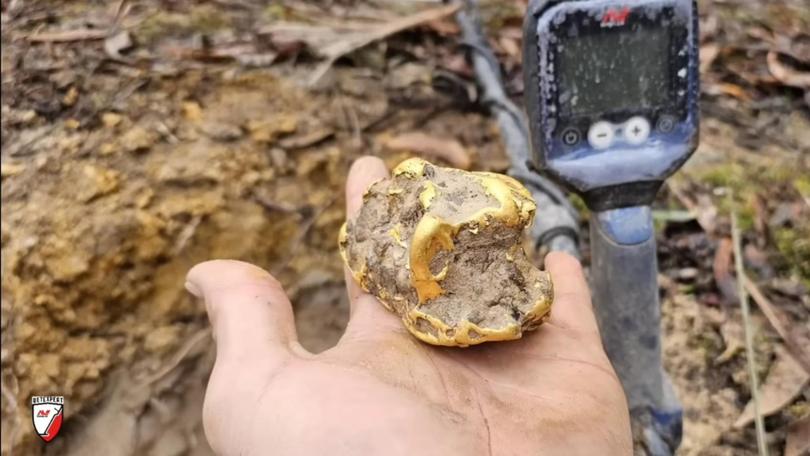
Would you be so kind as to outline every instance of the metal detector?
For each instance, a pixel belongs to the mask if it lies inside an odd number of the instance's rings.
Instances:
[[[576,218],[566,203],[559,200],[559,192],[543,176],[580,195],[592,212],[590,230],[592,295],[604,345],[626,391],[636,437],[651,455],[673,454],[681,439],[682,411],[662,366],[656,247],[650,206],[664,180],[680,168],[698,146],[698,11],[694,0],[533,0],[528,7],[524,28],[524,75],[528,125],[504,95],[496,62],[476,31],[468,9],[457,16],[466,40],[472,48],[476,74],[503,130],[512,163],[510,173],[523,180],[538,200],[538,221],[532,234],[553,250],[576,250]],[[513,131],[517,125],[527,129],[532,147],[520,144]],[[487,84],[486,79],[496,79],[498,84]]]
[[[697,5],[693,0],[572,0],[566,1],[540,0],[530,3],[524,27],[524,67],[526,100],[533,150],[529,166],[580,195],[593,213],[590,229],[592,287],[595,309],[605,348],[623,384],[638,432],[640,428],[650,453],[667,455],[678,446],[681,432],[681,410],[662,369],[656,247],[650,206],[664,180],[680,168],[698,146],[698,99],[699,93]]]

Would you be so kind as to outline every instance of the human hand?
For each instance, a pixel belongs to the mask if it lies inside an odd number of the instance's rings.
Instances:
[[[332,455],[558,455],[631,454],[632,444],[628,411],[621,385],[603,350],[582,269],[574,257],[552,252],[545,261],[556,290],[550,320],[519,341],[492,343],[462,349],[426,345],[409,334],[396,315],[389,313],[346,274],[352,317],[338,345],[316,356],[306,351],[297,341],[291,304],[280,284],[261,268],[237,261],[211,261],[195,266],[188,274],[186,287],[205,301],[217,346],[216,362],[206,392],[203,415],[206,435],[213,449],[220,454]],[[357,161],[350,172],[347,185],[347,211],[351,217],[358,212],[365,187],[388,174],[381,160],[367,157]]]

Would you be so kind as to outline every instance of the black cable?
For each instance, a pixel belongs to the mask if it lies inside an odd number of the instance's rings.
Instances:
[[[528,128],[528,121],[523,111],[519,108],[506,96],[499,62],[494,54],[485,41],[481,28],[476,0],[466,0],[464,9],[457,13],[456,18],[463,32],[463,38],[460,44],[468,48],[473,56],[473,60],[477,56],[485,61],[489,69],[488,74],[489,82],[476,71],[476,75],[479,79],[478,83],[484,88],[480,102],[492,112],[505,112],[512,120],[513,125],[519,130],[521,137],[519,142],[524,145],[524,150],[520,151],[507,149],[513,169],[511,174],[515,177],[543,192],[556,204],[564,207],[576,221],[578,214],[571,204],[566,195],[554,182],[530,170],[526,163],[529,156],[530,134]]]

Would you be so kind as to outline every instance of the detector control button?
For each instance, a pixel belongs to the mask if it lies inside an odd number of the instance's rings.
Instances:
[[[669,133],[673,131],[677,122],[676,118],[670,115],[661,115],[658,120],[656,124],[656,129],[664,133]]]
[[[650,123],[643,117],[637,116],[629,119],[625,124],[623,130],[624,140],[633,145],[639,145],[645,142],[649,136],[650,132]]]
[[[579,131],[575,128],[569,128],[562,132],[562,139],[564,143],[569,146],[573,146],[579,143],[581,139],[581,135]]]
[[[588,143],[595,149],[606,149],[612,145],[614,138],[614,128],[612,124],[606,121],[600,121],[593,124],[590,128],[588,134]]]

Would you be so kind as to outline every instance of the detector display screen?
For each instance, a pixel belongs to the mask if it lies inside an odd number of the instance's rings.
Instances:
[[[622,111],[633,111],[670,105],[671,101],[670,84],[671,79],[669,58],[671,37],[668,28],[646,28],[638,26],[619,30],[603,30],[597,33],[579,35],[571,33],[562,35],[558,50],[559,105],[562,115],[571,117],[600,115],[604,113]]]

